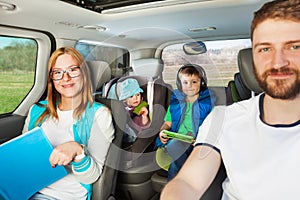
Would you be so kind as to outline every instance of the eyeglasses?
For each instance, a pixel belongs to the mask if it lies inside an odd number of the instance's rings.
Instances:
[[[73,66],[65,70],[55,70],[51,71],[50,76],[52,80],[61,80],[66,72],[71,78],[74,78],[80,76],[81,72],[80,67],[78,66]]]

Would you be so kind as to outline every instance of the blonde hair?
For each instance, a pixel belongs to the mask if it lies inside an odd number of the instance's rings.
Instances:
[[[48,104],[46,105],[46,109],[39,118],[36,123],[37,124],[41,123],[45,118],[49,116],[58,119],[57,108],[58,102],[62,101],[61,100],[61,94],[55,89],[53,81],[50,76],[51,71],[55,64],[58,57],[64,54],[71,55],[77,63],[81,70],[81,77],[83,81],[83,85],[81,98],[81,102],[78,107],[75,108],[73,115],[75,119],[79,120],[82,114],[85,110],[89,103],[91,107],[93,102],[92,89],[92,85],[90,79],[90,71],[87,64],[84,59],[84,58],[75,48],[71,47],[61,47],[53,52],[49,60],[48,65],[48,75],[47,92],[47,96]]]

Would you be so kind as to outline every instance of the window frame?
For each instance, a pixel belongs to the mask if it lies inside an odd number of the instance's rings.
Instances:
[[[50,33],[36,30],[31,30],[19,28],[18,27],[0,26],[0,34],[4,36],[13,37],[26,38],[35,40],[37,44],[37,51],[35,72],[33,86],[29,92],[12,112],[8,113],[4,113],[0,114],[0,116],[10,114],[14,114],[24,116],[26,116],[28,112],[30,107],[36,102],[40,100],[40,99],[45,93],[47,86],[47,76],[48,78],[47,69],[47,65],[49,57],[51,53],[56,47],[55,39]]]

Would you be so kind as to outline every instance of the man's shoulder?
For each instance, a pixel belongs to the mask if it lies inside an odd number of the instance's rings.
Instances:
[[[255,97],[245,100],[234,103],[228,106],[220,106],[223,107],[218,109],[224,109],[225,113],[226,111],[226,116],[234,117],[238,117],[250,115],[251,113],[255,113],[258,112],[259,108],[259,96]],[[217,107],[219,107],[218,105]]]

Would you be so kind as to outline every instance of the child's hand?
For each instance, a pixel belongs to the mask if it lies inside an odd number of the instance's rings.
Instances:
[[[169,139],[168,139],[166,134],[165,134],[162,130],[159,134],[160,141],[164,144],[166,144],[167,143]]]
[[[148,116],[148,109],[146,107],[142,107],[139,114],[144,116],[144,117]]]

